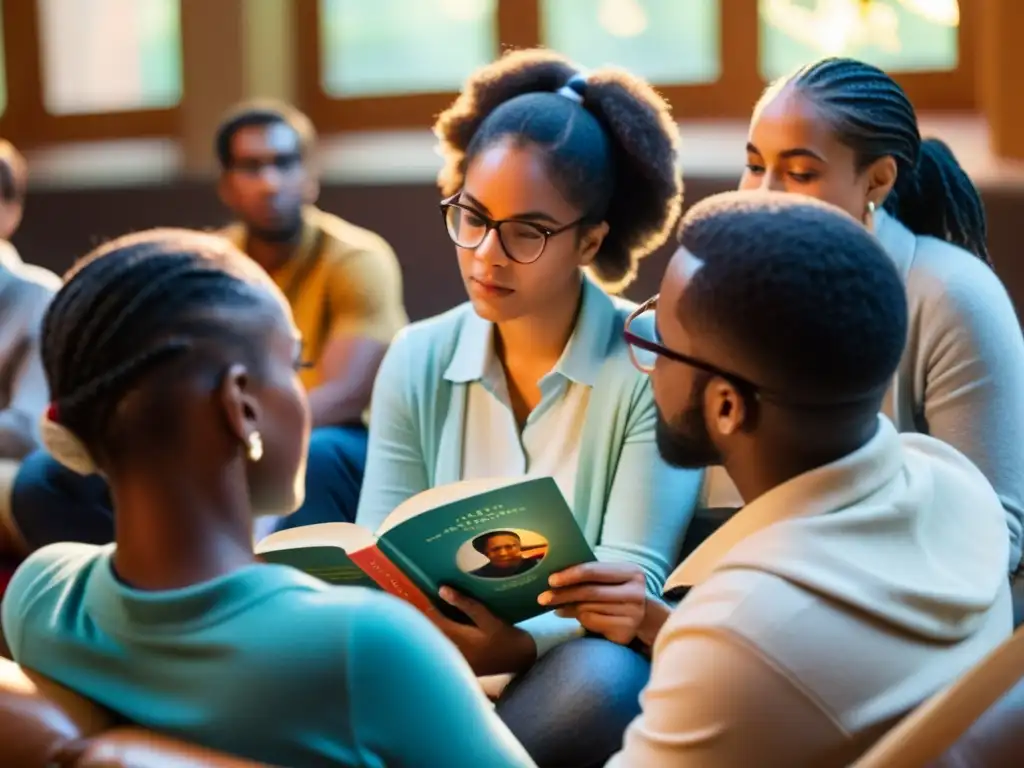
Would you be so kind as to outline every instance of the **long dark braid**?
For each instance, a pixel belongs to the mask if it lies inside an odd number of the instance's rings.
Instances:
[[[219,307],[256,305],[262,299],[242,272],[225,270],[224,258],[215,258],[219,248],[226,257],[229,246],[213,236],[181,230],[158,230],[118,239],[81,261],[51,303],[42,327],[42,358],[58,421],[92,449],[103,450],[102,443],[116,406],[141,378],[159,364],[190,351],[199,340],[217,333],[216,325],[200,318]]]
[[[987,263],[991,263],[987,247],[987,222],[983,203],[977,190],[948,147],[938,139],[921,139],[914,108],[902,88],[883,71],[869,64],[849,58],[826,58],[798,70],[785,83],[796,88],[822,109],[840,141],[855,150],[860,170],[883,156],[892,156],[896,160],[898,173],[894,188],[884,203],[884,208],[917,234],[934,236],[970,251]]]

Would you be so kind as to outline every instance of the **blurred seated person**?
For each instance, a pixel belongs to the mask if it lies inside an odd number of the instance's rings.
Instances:
[[[15,660],[145,728],[260,762],[298,768],[328,765],[514,767],[533,764],[494,712],[458,650],[419,611],[379,591],[329,585],[289,567],[256,563],[251,544],[254,515],[287,513],[301,505],[311,416],[301,378],[304,344],[284,296],[263,271],[221,237],[182,230],[158,230],[127,236],[104,246],[77,266],[52,304],[44,327],[43,358],[53,400],[42,436],[55,458],[82,473],[96,468],[109,482],[117,516],[115,545],[55,544],[30,555],[16,573],[2,604],[2,630]]]
[[[48,270],[23,263],[10,239],[21,223],[27,186],[27,165],[21,154],[8,141],[0,141],[0,594],[5,576],[2,572],[4,556],[21,553],[24,545],[10,519],[10,489],[22,459],[38,447],[38,425],[49,400],[48,392],[39,354],[39,338],[43,316],[61,280]]]
[[[291,107],[270,101],[243,104],[228,114],[215,135],[215,149],[221,168],[220,198],[241,220],[221,233],[269,273],[288,300],[304,339],[304,367],[299,376],[308,392],[314,427],[307,466],[309,492],[302,510],[278,523],[262,521],[258,537],[277,525],[285,527],[354,519],[366,459],[367,433],[364,420],[378,366],[393,336],[408,322],[403,305],[401,273],[394,252],[381,237],[313,207],[320,189],[313,165],[315,133],[308,119]],[[14,482],[11,504],[13,521],[31,549],[66,540],[103,544],[113,539],[112,505],[105,482],[97,476],[81,477],[63,467],[42,451],[29,457]]]
[[[739,192],[705,200],[689,211],[680,228],[680,246],[663,279],[660,294],[644,308],[655,313],[656,334],[640,336],[639,313],[625,330],[639,366],[650,372],[658,413],[658,450],[670,465],[693,468],[723,465],[748,503],[689,556],[666,581],[666,590],[689,590],[675,610],[651,597],[622,640],[638,639],[654,651],[650,682],[641,697],[642,713],[629,728],[614,766],[730,768],[848,765],[903,715],[969,669],[1011,635],[1011,604],[1005,565],[1010,545],[1001,500],[980,471],[956,449],[930,436],[900,433],[879,410],[903,351],[908,325],[907,297],[899,274],[881,244],[852,217],[824,203],[792,194]],[[541,599],[586,624],[612,608],[599,588],[563,585]]]

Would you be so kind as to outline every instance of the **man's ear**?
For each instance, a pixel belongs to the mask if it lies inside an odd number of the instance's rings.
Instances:
[[[219,395],[225,419],[229,428],[245,451],[249,447],[251,434],[259,431],[261,410],[258,402],[251,392],[251,376],[243,364],[234,364],[226,372],[221,381],[219,388]]]
[[[749,416],[745,399],[732,383],[721,379],[713,379],[705,390],[705,411],[709,428],[715,430],[719,435],[727,436],[739,432],[743,427]]]

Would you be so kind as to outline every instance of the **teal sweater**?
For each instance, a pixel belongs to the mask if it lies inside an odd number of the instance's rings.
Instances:
[[[37,551],[18,569],[1,606],[3,631],[15,660],[147,728],[263,763],[300,768],[339,766],[418,768],[422,766],[518,768],[534,764],[498,718],[460,654],[420,612],[392,597],[354,587],[332,587],[285,566],[255,565],[183,590],[140,592],[120,583],[111,567],[112,548],[62,542]]]

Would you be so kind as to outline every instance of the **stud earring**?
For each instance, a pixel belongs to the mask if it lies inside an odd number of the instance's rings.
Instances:
[[[264,452],[264,448],[262,438],[258,431],[253,431],[248,438],[248,458],[251,462],[255,463],[261,460]]]
[[[873,215],[876,207],[874,202],[869,200],[867,203],[867,211],[869,215]]]

